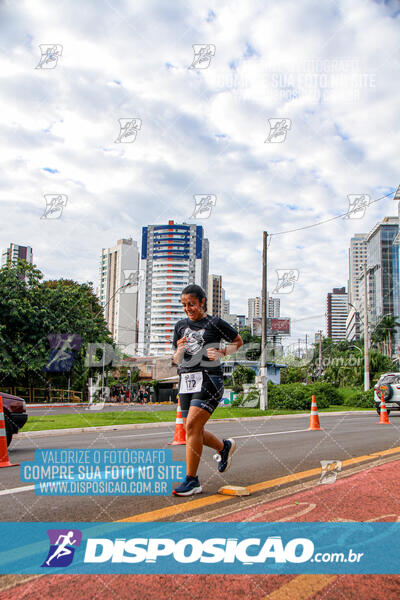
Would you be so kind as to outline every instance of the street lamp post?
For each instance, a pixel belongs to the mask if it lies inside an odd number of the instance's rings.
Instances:
[[[365,261],[364,266],[364,391],[368,391],[370,388],[370,382],[369,359],[369,350],[368,327],[368,309],[367,286],[367,265]]]
[[[268,391],[267,368],[267,327],[268,305],[267,276],[267,256],[268,234],[265,230],[263,233],[263,246],[262,279],[262,346],[260,370],[261,377],[260,394],[260,409],[265,411],[268,407]]]
[[[367,282],[368,270],[367,264],[365,261],[363,272],[364,281],[363,286],[364,288],[363,301],[364,321],[363,319],[364,337],[364,391],[368,391],[370,388],[370,379],[369,356],[369,335],[368,326],[369,322],[368,307],[368,280]],[[356,307],[351,304],[350,305],[357,311]]]

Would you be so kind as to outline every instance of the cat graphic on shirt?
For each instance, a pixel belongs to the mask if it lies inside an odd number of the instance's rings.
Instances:
[[[204,345],[205,341],[203,336],[205,329],[193,330],[188,327],[184,330],[184,335],[187,340],[185,351],[189,354],[193,355],[200,351]]]

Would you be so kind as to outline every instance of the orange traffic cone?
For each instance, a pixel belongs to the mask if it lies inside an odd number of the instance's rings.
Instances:
[[[4,416],[3,407],[2,397],[0,395],[0,467],[7,467],[18,466],[19,463],[10,463],[8,455],[7,442],[5,424],[5,420]]]
[[[175,429],[173,441],[168,444],[170,445],[186,445],[186,438],[181,409],[180,405],[179,396],[178,397],[177,411]]]
[[[390,423],[385,402],[383,392],[381,396],[380,415],[380,419],[379,424],[390,424]]]
[[[315,395],[312,395],[312,399],[311,410],[309,430],[321,430],[319,419],[318,412]]]

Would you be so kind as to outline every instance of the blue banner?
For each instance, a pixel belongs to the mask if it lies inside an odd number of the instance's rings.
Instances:
[[[171,449],[73,449],[35,449],[35,460],[22,462],[20,466],[21,481],[34,484],[36,495],[68,496],[81,496],[116,495],[120,496],[143,495],[171,495],[173,484],[184,480],[186,473],[185,461],[174,461]]]
[[[329,574],[398,574],[400,570],[400,523],[254,523],[212,523],[170,522],[136,523],[10,523],[0,523],[0,574],[42,574],[59,573],[82,574],[267,574]]]

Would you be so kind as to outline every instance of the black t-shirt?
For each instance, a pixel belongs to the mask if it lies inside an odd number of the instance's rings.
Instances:
[[[193,321],[188,318],[182,319],[177,322],[175,326],[173,341],[173,348],[177,349],[177,341],[183,337],[187,337],[187,345],[182,359],[178,367],[178,373],[192,372],[197,371],[207,371],[209,374],[222,376],[222,371],[221,364],[219,359],[212,361],[207,356],[207,350],[210,348],[219,348],[221,339],[231,342],[237,337],[238,333],[231,325],[219,317],[212,317],[208,315],[197,321]]]

